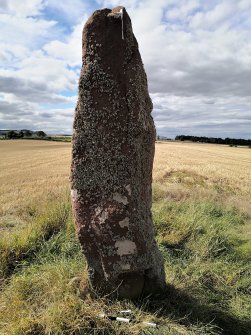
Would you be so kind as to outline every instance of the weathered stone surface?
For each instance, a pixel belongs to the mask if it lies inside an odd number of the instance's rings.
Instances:
[[[85,25],[83,32],[83,65],[79,82],[79,96],[75,115],[73,141],[71,183],[72,202],[78,234],[82,248],[87,260],[90,282],[93,287],[107,292],[116,291],[119,296],[133,298],[144,292],[150,292],[164,285],[163,261],[155,241],[150,208],[152,193],[151,189],[155,134],[154,122],[151,116],[152,104],[148,91],[147,80],[136,41],[132,29],[130,19],[124,7],[118,7],[112,10],[106,9],[95,11]],[[123,12],[123,37],[122,32],[121,8]]]

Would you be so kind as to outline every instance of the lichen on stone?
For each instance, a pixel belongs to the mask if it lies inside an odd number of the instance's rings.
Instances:
[[[134,295],[141,294],[143,289],[147,292],[152,290],[152,286],[162,287],[165,281],[163,261],[155,241],[151,215],[151,186],[154,151],[155,129],[151,114],[152,104],[148,91],[147,80],[136,40],[132,30],[131,21],[124,7],[117,7],[113,11],[106,9],[95,11],[86,24],[83,31],[83,64],[80,77],[78,102],[75,111],[72,154],[71,177],[72,201],[78,236],[87,260],[90,282],[93,287],[102,288],[106,291],[113,291],[120,284],[119,296],[127,296],[125,287],[130,286]],[[124,41],[121,37],[121,22],[113,17],[121,8],[123,11]]]

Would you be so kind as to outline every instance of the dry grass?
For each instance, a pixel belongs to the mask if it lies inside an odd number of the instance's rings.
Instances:
[[[214,187],[219,189],[222,187],[224,191],[228,191],[234,195],[246,197],[248,201],[251,197],[251,150],[248,148],[239,148],[217,145],[193,143],[171,142],[162,142],[156,144],[156,149],[153,176],[155,182],[163,182],[163,179],[169,179],[173,185],[178,187],[184,182],[187,184],[196,182],[203,183],[203,186]],[[56,195],[64,189],[68,187],[68,180],[70,168],[71,144],[56,142],[15,140],[13,141],[0,141],[1,164],[0,181],[1,186],[0,191],[0,196],[1,210],[5,212],[11,211],[21,204],[28,204],[31,200],[42,199]],[[177,175],[177,171],[182,172],[182,175]]]
[[[159,196],[178,200],[191,196],[200,198],[213,199],[223,195],[225,205],[234,205],[251,216],[251,150],[246,148],[207,144],[174,142],[158,142],[156,148],[153,174],[154,184],[154,196],[156,201]],[[60,197],[63,192],[67,193],[69,186],[69,181],[71,150],[71,143],[25,140],[14,140],[10,141],[0,141],[1,170],[0,175],[0,229],[7,226],[9,228],[22,225],[23,221],[23,213],[33,212],[39,203],[41,207],[48,202]]]
[[[166,335],[224,335],[249,335],[251,330],[251,276],[250,271],[251,249],[250,206],[251,184],[251,150],[247,148],[231,148],[226,146],[188,143],[157,143],[154,167],[153,200],[153,216],[159,245],[165,261],[168,287],[161,296],[142,299],[136,302],[122,301],[111,301],[107,298],[92,298],[86,290],[86,275],[83,258],[74,232],[68,199],[71,143],[17,140],[11,141],[0,141],[1,166],[0,179],[0,288],[0,334],[7,335],[58,335],[62,334],[75,335],[86,334],[141,335],[145,334]],[[130,308],[137,320],[158,322],[160,330],[144,329],[141,323],[121,324],[97,317],[101,312],[117,316],[120,310]]]
[[[223,145],[203,144],[198,143],[166,142],[156,143],[156,149],[154,171],[154,180],[158,181],[166,174],[167,176],[170,172],[179,170],[186,171],[192,175],[202,176],[209,185],[215,183],[223,185],[234,191],[235,194],[251,197],[251,150],[246,147],[231,147]]]
[[[29,140],[14,140],[10,141],[0,141],[1,170],[0,175],[0,215],[10,215],[14,214],[24,206],[28,206],[34,203],[53,199],[63,192],[62,191],[68,187],[68,183],[70,167],[71,144],[67,143]]]
[[[190,188],[196,188],[199,197],[211,198],[222,193],[225,203],[234,204],[243,211],[251,215],[251,150],[246,147],[231,147],[223,145],[175,142],[161,142],[156,144],[155,160],[154,165],[153,178],[155,182],[161,184],[165,183],[171,193],[176,197],[186,196]]]

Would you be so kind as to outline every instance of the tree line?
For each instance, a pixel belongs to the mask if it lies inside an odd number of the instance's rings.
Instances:
[[[179,135],[175,137],[175,140],[184,141],[188,141],[197,142],[206,143],[223,144],[236,146],[235,145],[247,146],[251,147],[251,139],[247,139],[249,140],[238,138],[240,139],[232,138],[224,138],[226,139],[212,137],[200,136],[180,135]]]
[[[60,135],[48,136],[45,132],[41,130],[37,131],[27,130],[28,129],[18,130],[1,130],[0,128],[0,140],[8,139],[22,139],[43,140],[49,141],[66,142],[71,142],[71,135]]]
[[[5,135],[6,138],[9,139],[27,138],[36,137],[41,138],[45,138],[47,136],[45,132],[43,131],[39,131],[21,130],[22,131],[9,130]]]

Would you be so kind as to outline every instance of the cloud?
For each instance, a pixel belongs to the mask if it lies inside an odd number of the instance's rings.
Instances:
[[[33,16],[38,15],[43,8],[44,8],[45,4],[43,0],[31,0],[33,1],[27,0],[21,0],[23,1],[17,0],[4,0],[0,1],[0,8],[9,14],[14,15],[17,17],[22,17]]]
[[[34,112],[34,106],[32,105],[21,102],[9,102],[0,100],[0,119],[2,120],[6,120],[6,119],[15,121],[15,117],[14,119],[13,116],[31,116]],[[14,114],[13,112],[14,110]]]
[[[63,108],[57,108],[48,110],[42,108],[38,104],[34,103],[26,103],[18,101],[7,102],[0,99],[0,129],[16,129],[18,130],[23,129],[40,130],[44,130],[49,133],[72,133],[72,108],[67,109]]]
[[[65,103],[70,102],[68,98],[64,96],[55,94],[51,94],[48,88],[45,84],[32,82],[34,81],[19,79],[20,78],[8,77],[0,76],[0,91],[4,93],[10,93],[22,101],[26,101],[40,103],[40,102],[55,103]]]
[[[24,46],[31,48],[37,47],[44,43],[44,41],[48,39],[50,34],[51,34],[52,39],[55,35],[52,29],[56,24],[56,22],[52,20],[46,20],[29,17],[16,17],[15,15],[5,14],[0,14],[1,33],[0,42],[8,44],[16,44]]]
[[[250,98],[248,97],[231,98],[216,98],[208,104],[208,101],[203,101],[200,96],[184,97],[156,93],[151,95],[153,101],[154,107],[153,115],[155,120],[155,124],[160,135],[166,136],[164,132],[168,132],[169,136],[174,136],[178,134],[186,134],[191,135],[196,134],[202,136],[231,137],[250,137],[251,122],[250,103]]]
[[[181,133],[215,136],[251,137],[250,128],[251,103],[250,92],[251,62],[251,0],[214,0],[207,2],[196,0],[144,0],[125,0],[124,3],[132,20],[133,28],[138,41],[148,78],[149,87],[154,104],[153,114],[158,133],[167,136],[174,136]],[[1,26],[0,51],[2,83],[0,87],[2,115],[8,111],[8,116],[12,112],[13,121],[7,116],[12,125],[17,124],[27,125],[30,116],[30,123],[38,128],[44,127],[44,131],[69,132],[71,128],[76,91],[81,64],[81,36],[84,22],[94,8],[113,7],[121,4],[119,0],[98,0],[94,1],[68,0],[59,2],[55,0],[23,0],[0,0],[0,22]]]
[[[60,34],[64,29],[60,27],[60,24],[49,16],[44,16],[45,1],[24,1],[20,9],[20,1],[1,1],[1,7],[0,22],[3,28],[0,39],[1,50],[0,55],[1,62],[0,71],[0,128],[39,128],[43,125],[47,129],[58,131],[61,126],[62,130],[70,113],[66,117],[65,110],[71,106],[71,118],[76,100],[75,95],[81,62],[81,43],[76,42],[77,38],[81,39],[80,27],[73,30],[66,39],[64,34]],[[50,44],[57,41],[65,47],[61,57],[52,53],[52,49],[46,47]],[[60,6],[55,2],[53,6],[59,11],[67,10],[66,6]],[[68,47],[75,48],[76,52],[67,53]],[[68,123],[67,129],[71,129],[71,121]],[[55,110],[57,113],[57,121],[54,115]],[[61,113],[62,119],[58,114]]]
[[[81,23],[73,27],[72,33],[67,37],[65,41],[55,40],[51,41],[43,46],[43,50],[51,57],[58,59],[65,60],[69,66],[80,66],[82,59],[82,45],[81,41],[82,37],[83,23]],[[88,20],[86,16],[84,21]]]
[[[86,13],[86,9],[88,4],[88,1],[75,0],[65,1],[52,0],[48,0],[47,3],[46,10],[47,14],[54,16],[54,17],[62,20],[62,18],[64,22],[76,24],[83,20]]]

